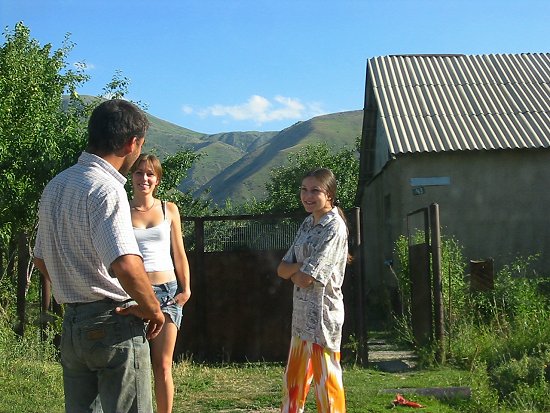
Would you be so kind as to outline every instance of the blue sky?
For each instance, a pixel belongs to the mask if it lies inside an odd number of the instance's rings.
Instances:
[[[372,57],[393,54],[444,53],[483,54],[498,53],[550,52],[550,0],[538,0],[234,0],[0,0],[0,26],[11,31],[19,20],[31,29],[31,37],[43,44],[50,43],[58,49],[67,33],[75,46],[69,58],[70,63],[84,62],[91,79],[79,90],[81,94],[99,95],[118,70],[131,81],[129,99],[146,103],[149,114],[201,133],[256,130],[280,130],[293,124],[322,114],[363,109],[366,63]]]

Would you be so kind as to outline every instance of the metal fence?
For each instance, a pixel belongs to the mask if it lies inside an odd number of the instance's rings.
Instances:
[[[248,250],[287,250],[292,243],[305,214],[287,214],[283,215],[266,215],[256,216],[244,215],[197,217],[186,217],[182,218],[185,243],[187,251],[214,252]]]

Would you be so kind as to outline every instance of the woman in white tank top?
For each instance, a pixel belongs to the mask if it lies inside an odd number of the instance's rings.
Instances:
[[[178,207],[173,202],[163,202],[155,198],[156,190],[162,178],[162,169],[159,159],[154,155],[142,154],[131,168],[132,176],[133,198],[130,202],[132,219],[137,242],[144,259],[144,265],[154,290],[165,314],[166,322],[160,334],[150,342],[152,365],[154,376],[155,394],[158,413],[172,411],[174,388],[172,376],[172,363],[175,344],[182,317],[182,308],[191,296],[189,266],[184,246]]]

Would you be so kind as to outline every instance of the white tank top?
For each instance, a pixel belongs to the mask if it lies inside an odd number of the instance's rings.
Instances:
[[[166,206],[163,202],[163,211],[165,218],[161,223],[153,227],[147,228],[134,228],[134,233],[141,253],[143,257],[146,272],[165,271],[173,270],[174,267],[170,253],[171,231],[171,227],[170,222],[167,218],[166,213]]]

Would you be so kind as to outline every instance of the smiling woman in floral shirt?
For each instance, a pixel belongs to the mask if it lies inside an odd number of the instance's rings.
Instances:
[[[329,169],[321,168],[310,172],[304,176],[300,190],[301,201],[306,211],[310,214],[300,226],[294,242],[278,266],[278,276],[294,282],[292,333],[289,355],[284,377],[284,397],[281,411],[285,413],[302,413],[311,382],[315,378],[315,390],[318,412],[345,413],[345,400],[340,362],[340,348],[344,315],[343,293],[341,289],[348,259],[347,228],[345,218],[336,200],[336,179]]]

